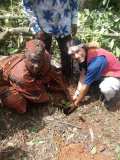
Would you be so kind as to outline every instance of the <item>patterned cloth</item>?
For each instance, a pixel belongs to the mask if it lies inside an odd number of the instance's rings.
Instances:
[[[27,101],[35,103],[43,103],[48,101],[49,100],[49,96],[46,90],[61,91],[65,93],[66,88],[61,75],[60,73],[56,72],[55,68],[51,65],[50,66],[48,71],[48,67],[47,62],[50,61],[49,56],[49,55],[46,51],[44,54],[44,66],[41,68],[46,71],[44,76],[38,74],[38,77],[33,76],[28,70],[26,66],[26,60],[23,54],[18,54],[10,56],[4,59],[0,60],[0,66],[2,67],[3,71],[2,75],[2,79],[0,82],[0,97],[4,106],[15,109],[18,112],[26,112],[27,108]]]
[[[51,34],[56,37],[63,37],[71,34],[71,25],[73,24],[77,24],[77,16],[78,4],[78,0],[23,0],[23,4],[25,12],[27,15],[30,21],[30,26],[33,33],[36,33],[40,31],[43,31],[47,33]]]

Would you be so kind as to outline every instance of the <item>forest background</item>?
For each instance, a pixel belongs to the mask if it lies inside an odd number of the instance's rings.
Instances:
[[[82,42],[97,41],[101,44],[101,46],[106,48],[113,52],[117,57],[120,57],[120,1],[118,0],[100,0],[102,1],[96,0],[79,0],[80,5],[79,10],[78,31],[76,37],[80,39]],[[29,23],[23,12],[22,3],[20,0],[3,0],[5,1],[0,0],[0,55],[8,55],[13,54],[22,50],[27,39],[31,38],[31,34],[29,31]],[[53,42],[54,54],[57,55],[58,53],[58,49],[56,46],[56,41]]]

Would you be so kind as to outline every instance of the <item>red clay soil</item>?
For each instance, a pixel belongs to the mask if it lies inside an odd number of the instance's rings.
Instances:
[[[94,155],[90,154],[92,153],[87,152],[83,145],[82,145],[78,143],[79,144],[72,144],[62,147],[59,154],[58,159],[59,160],[112,160],[109,156],[103,155],[100,153],[98,153]]]

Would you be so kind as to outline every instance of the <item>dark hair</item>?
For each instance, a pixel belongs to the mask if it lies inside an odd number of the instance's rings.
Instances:
[[[81,41],[78,39],[73,39],[67,42],[67,47],[69,47],[79,45],[81,44]]]

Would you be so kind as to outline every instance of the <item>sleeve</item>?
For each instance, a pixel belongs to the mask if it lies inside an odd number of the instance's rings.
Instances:
[[[22,3],[23,3],[23,7],[24,11],[30,22],[30,28],[31,30],[34,34],[41,31],[37,17],[35,14],[35,13],[32,6],[33,6],[33,4],[32,0],[23,0]]]
[[[84,82],[84,84],[89,85],[90,85],[95,81],[100,79],[102,75],[102,72],[105,68],[107,64],[107,61],[105,57],[104,56],[100,56],[98,57],[97,57],[91,61],[91,62],[88,66],[87,71]]]
[[[79,4],[78,0],[70,0],[70,6],[72,14],[72,24],[77,24],[78,14],[78,2]]]

